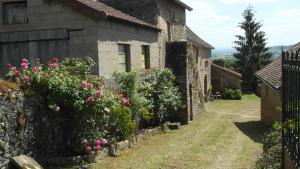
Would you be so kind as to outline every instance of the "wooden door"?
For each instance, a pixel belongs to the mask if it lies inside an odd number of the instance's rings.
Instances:
[[[20,32],[16,32],[0,33],[0,76],[4,77],[7,73],[7,64],[11,64],[15,66],[19,67],[21,59],[25,58],[29,60],[33,65],[36,58],[40,58],[42,63],[46,63],[50,60],[55,57],[63,58],[68,56],[69,52],[69,37],[67,29],[54,29],[52,30],[43,30]]]

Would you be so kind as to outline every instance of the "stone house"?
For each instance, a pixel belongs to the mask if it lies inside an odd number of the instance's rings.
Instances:
[[[77,57],[92,57],[96,62],[98,66],[93,70],[95,74],[111,75],[115,71],[128,71],[134,69],[139,69],[156,67],[160,67],[160,47],[158,41],[158,36],[160,29],[156,26],[99,2],[92,0],[0,0],[0,36],[0,71],[3,76],[6,72],[6,64],[11,63],[18,66],[21,58],[28,58],[31,62],[37,57],[41,58],[42,62],[46,62],[53,57],[64,57],[68,56]]]
[[[212,64],[211,67],[212,76],[212,80],[211,82],[212,84],[212,88],[213,92],[220,92],[226,89],[226,88],[241,89],[242,75],[239,73],[221,66],[214,64]]]
[[[261,120],[263,123],[271,125],[272,124],[276,121],[280,121],[281,119],[281,112],[277,109],[282,107],[281,106],[281,96],[282,74],[282,64],[281,57],[280,57],[256,73],[256,76],[260,79],[261,83],[260,89],[261,103]]]

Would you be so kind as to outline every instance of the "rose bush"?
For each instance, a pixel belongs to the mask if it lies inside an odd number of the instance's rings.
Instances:
[[[90,75],[91,69],[94,65],[91,59],[68,58],[61,62],[55,58],[45,65],[40,64],[38,60],[32,67],[27,59],[23,59],[19,70],[12,66],[8,75],[12,75],[11,79],[18,77],[22,89],[28,94],[33,94],[39,98],[44,110],[45,115],[50,116],[59,116],[64,119],[65,124],[69,131],[66,135],[66,141],[68,141],[72,150],[78,153],[85,152],[87,147],[83,149],[81,145],[83,137],[90,143],[100,138],[107,138],[110,142],[126,139],[130,135],[133,128],[133,122],[130,117],[129,100],[120,95],[120,92],[113,90],[106,86],[102,78]]]

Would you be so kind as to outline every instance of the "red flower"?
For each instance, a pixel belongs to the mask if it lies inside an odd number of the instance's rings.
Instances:
[[[16,70],[15,73],[16,76],[18,76],[22,73],[18,70]]]
[[[53,70],[54,69],[58,67],[58,65],[54,63],[51,63],[50,66]]]
[[[102,90],[100,89],[98,89],[96,93],[97,97],[101,97],[102,95]]]
[[[129,100],[123,97],[121,99],[121,103],[126,106],[129,106]]]
[[[59,62],[59,58],[54,58],[53,57],[52,62],[56,63]]]
[[[24,62],[23,63],[22,61],[21,66],[23,69],[27,69],[28,67],[28,63]]]
[[[30,78],[27,74],[24,78],[25,81],[29,81],[30,79]]]
[[[33,67],[35,68],[32,68],[33,73],[34,72],[38,72],[38,68],[37,67]]]
[[[94,98],[91,96],[89,96],[86,100],[86,101],[88,104],[92,104],[94,102]]]

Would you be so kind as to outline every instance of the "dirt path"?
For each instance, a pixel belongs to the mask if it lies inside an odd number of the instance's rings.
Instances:
[[[249,169],[255,167],[255,161],[259,158],[262,151],[261,137],[266,128],[259,121],[260,117],[259,113],[260,101],[256,96],[245,96],[242,101],[217,101],[213,103],[207,104],[207,112],[201,114],[189,125],[183,127],[179,130],[164,134],[155,136],[138,144],[132,149],[122,152],[120,156],[116,158],[110,157],[100,161],[91,168],[96,169],[148,169],[236,169]]]

